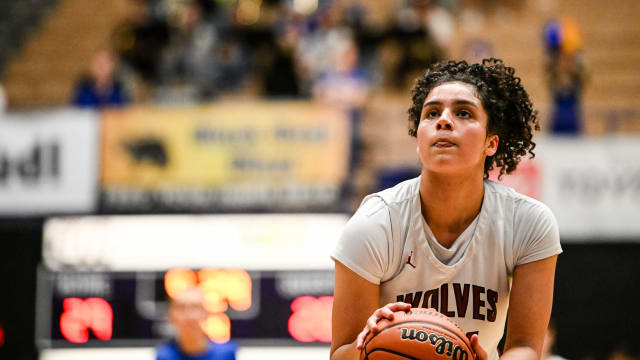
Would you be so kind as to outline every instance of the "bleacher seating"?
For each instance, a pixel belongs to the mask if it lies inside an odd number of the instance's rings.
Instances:
[[[528,0],[516,7],[499,5],[480,22],[480,27],[466,30],[464,26],[459,27],[452,40],[449,56],[460,59],[464,53],[463,47],[466,41],[473,38],[482,38],[493,44],[494,54],[516,68],[533,100],[544,116],[550,100],[545,82],[542,28],[547,20],[561,16],[571,17],[577,22],[583,33],[586,63],[589,75],[584,98],[587,109],[594,107],[597,111],[585,111],[587,134],[597,134],[606,131],[632,131],[640,126],[634,124],[640,121],[635,114],[623,123],[632,125],[612,128],[602,114],[616,113],[632,114],[624,109],[640,108],[640,75],[632,70],[640,58],[640,23],[635,19],[640,13],[640,2],[636,0],[618,0],[615,6],[604,6],[600,0],[586,0],[546,1]],[[58,3],[36,31],[31,31],[22,51],[12,58],[1,81],[7,89],[10,104],[12,108],[62,105],[68,103],[70,91],[74,81],[87,64],[89,56],[100,46],[105,44],[111,31],[126,11],[127,0],[110,0],[108,6],[101,0],[22,0],[18,1],[2,1],[0,7],[12,6],[16,3],[25,4],[21,9],[32,7],[37,3]],[[385,13],[389,14],[393,8],[388,1],[385,8],[379,1],[363,1],[373,9],[389,9]],[[6,32],[4,28],[0,32],[0,42]],[[379,16],[375,11],[371,11],[372,16]],[[20,41],[11,36],[10,41]]]
[[[40,20],[58,0],[2,0],[0,3],[0,74],[1,76],[8,58],[18,50],[29,32],[38,26]]]
[[[31,32],[20,53],[11,58],[1,82],[5,85],[9,100],[9,106],[13,108],[27,108],[65,105],[69,102],[72,86],[79,75],[86,69],[91,55],[101,47],[108,45],[108,40],[112,30],[126,12],[127,0],[110,0],[106,2],[98,0],[57,0],[57,5],[53,7],[38,29]]]

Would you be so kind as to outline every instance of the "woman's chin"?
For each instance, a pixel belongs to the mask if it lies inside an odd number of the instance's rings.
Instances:
[[[423,174],[430,174],[440,176],[471,176],[469,175],[475,172],[474,167],[468,167],[462,166],[458,163],[448,163],[443,163],[423,165]]]

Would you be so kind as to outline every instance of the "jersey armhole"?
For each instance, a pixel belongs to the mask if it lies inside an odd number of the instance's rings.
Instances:
[[[338,254],[335,253],[331,255],[332,260],[339,262],[346,267],[362,278],[376,285],[380,285],[381,282],[380,279],[375,276],[353,262],[349,260]]]

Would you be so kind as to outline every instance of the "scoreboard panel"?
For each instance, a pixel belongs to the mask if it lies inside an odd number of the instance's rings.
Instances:
[[[209,317],[203,324],[204,329],[213,341],[224,342],[230,338],[244,345],[300,345],[307,344],[326,345],[331,339],[330,329],[333,283],[333,270],[280,271],[276,270],[259,271],[253,270],[208,268],[198,269],[176,268],[165,272],[53,271],[41,266],[38,272],[36,340],[39,348],[56,348],[128,346],[154,346],[172,336],[173,330],[166,318],[169,295],[183,287],[195,285],[202,289]]]

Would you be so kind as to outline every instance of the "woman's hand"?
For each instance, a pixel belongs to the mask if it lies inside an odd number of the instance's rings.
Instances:
[[[366,337],[370,332],[375,333],[380,330],[377,325],[378,322],[383,319],[393,320],[394,316],[393,312],[399,311],[403,311],[407,312],[411,309],[411,305],[406,303],[401,302],[397,302],[388,304],[383,307],[376,310],[367,320],[364,328],[358,335],[356,343],[356,347],[358,350],[362,350],[364,346],[364,342]]]
[[[478,335],[477,334],[473,334],[470,340],[472,348],[476,355],[475,358],[477,360],[488,360],[488,356],[486,352],[479,343]]]

